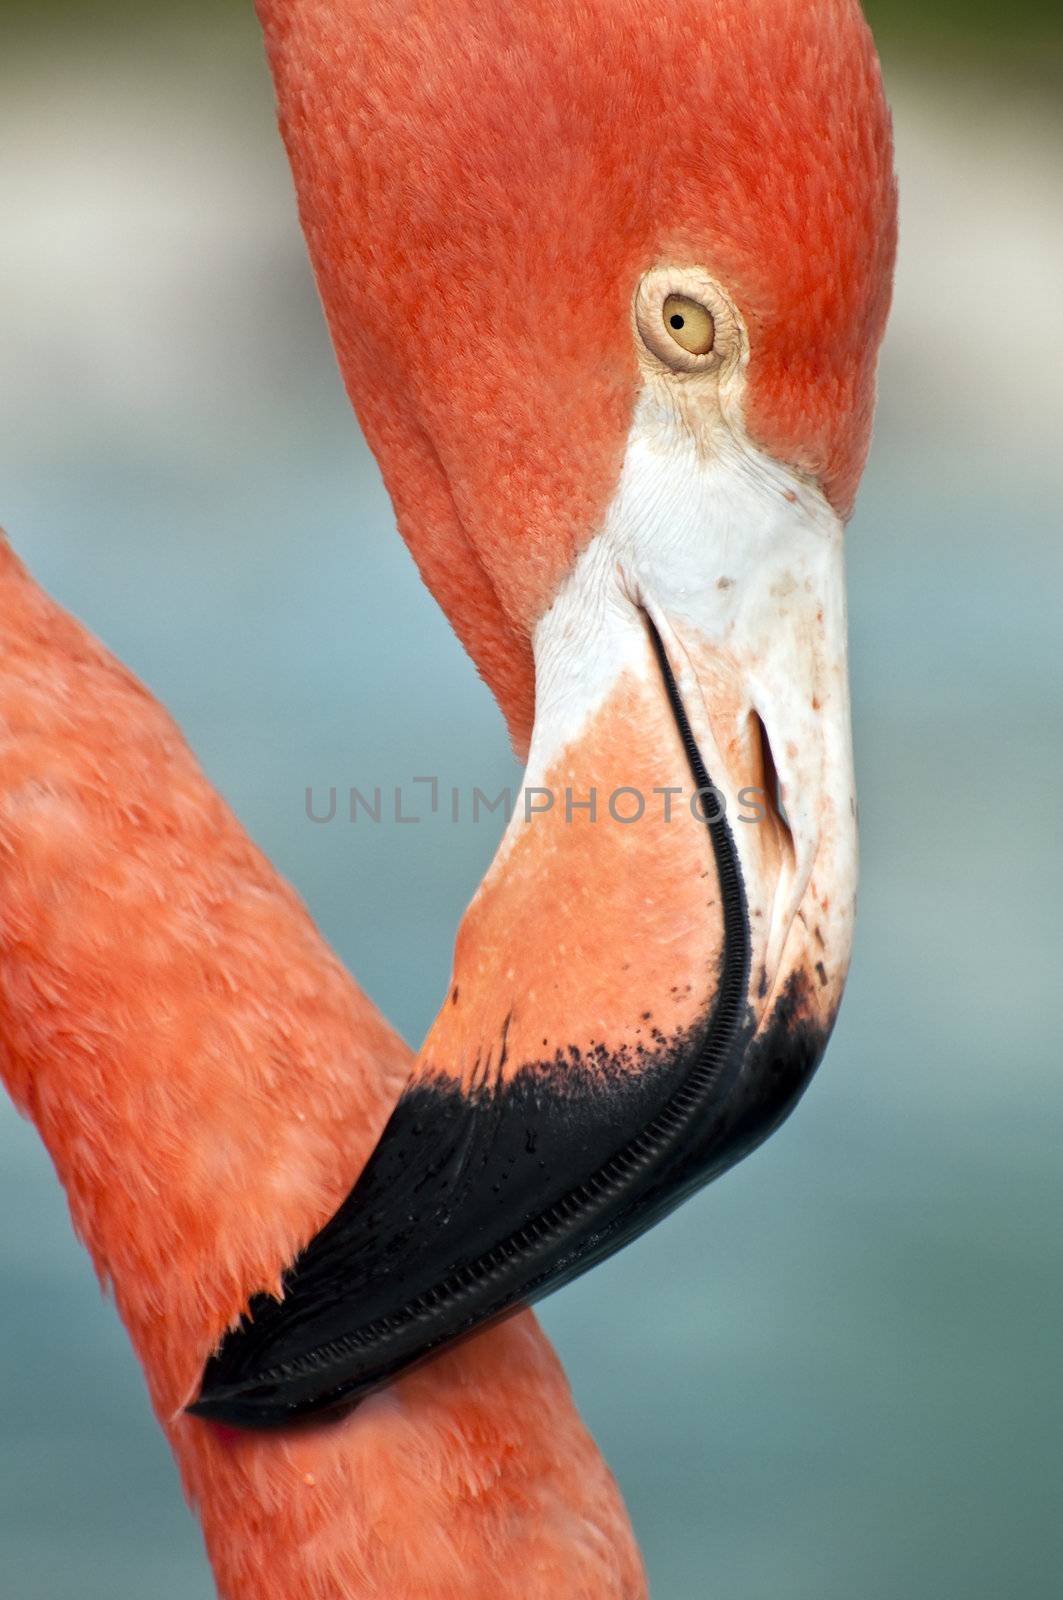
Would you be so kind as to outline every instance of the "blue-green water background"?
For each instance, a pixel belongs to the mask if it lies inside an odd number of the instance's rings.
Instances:
[[[656,1600],[1054,1600],[1063,1590],[1060,1155],[1063,1138],[1060,1005],[1063,789],[1060,506],[1059,127],[1051,107],[1022,85],[900,63],[892,71],[906,209],[897,315],[884,362],[879,434],[849,543],[854,714],[862,826],[861,916],[853,974],[829,1058],[797,1115],[767,1147],[655,1232],[541,1308],[588,1421],[619,1478],[644,1547]],[[0,519],[40,580],[106,640],[173,710],[212,776],[371,995],[415,1043],[445,991],[453,931],[496,842],[497,823],[314,827],[304,816],[305,786],[401,784],[424,772],[469,789],[517,780],[497,711],[416,576],[340,389],[305,265],[253,28],[248,20],[218,31],[66,41],[31,27],[4,63],[3,262],[0,266]],[[31,1129],[2,1104],[0,1124],[0,1594],[13,1600],[209,1600],[210,1574],[121,1330],[71,1234],[61,1193]]]

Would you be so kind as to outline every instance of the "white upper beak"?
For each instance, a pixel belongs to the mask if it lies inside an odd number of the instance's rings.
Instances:
[[[699,748],[732,822],[747,887],[753,936],[752,1003],[763,1018],[799,966],[812,978],[818,1020],[829,1026],[837,1009],[851,951],[856,884],[856,815],[847,673],[847,637],[842,524],[817,489],[722,428],[704,451],[675,411],[645,391],[630,436],[621,478],[602,531],[592,540],[536,633],[537,705],[527,784],[540,783],[561,750],[575,742],[623,672],[645,675],[655,671],[644,625],[648,614],[664,642]]]

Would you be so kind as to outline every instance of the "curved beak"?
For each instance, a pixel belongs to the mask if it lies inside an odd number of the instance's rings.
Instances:
[[[760,1143],[793,1108],[821,1057],[836,1013],[849,959],[855,886],[855,811],[849,731],[841,528],[819,497],[769,462],[700,464],[679,499],[634,452],[604,530],[587,548],[536,633],[537,713],[523,798],[458,934],[451,990],[380,1141],[342,1208],[290,1267],[282,1300],[260,1294],[208,1364],[193,1413],[238,1426],[263,1427],[350,1405],[413,1364],[543,1295],[613,1252]]]

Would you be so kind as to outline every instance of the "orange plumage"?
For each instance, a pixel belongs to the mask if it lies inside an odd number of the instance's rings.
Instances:
[[[529,1314],[400,1383],[344,1421],[278,1438],[228,1434],[180,1416],[211,1348],[255,1288],[277,1284],[282,1267],[329,1214],[366,1158],[409,1067],[409,1053],[325,947],[298,898],[281,882],[199,770],[172,721],[128,672],[38,589],[3,543],[0,573],[0,1073],[17,1103],[36,1123],[66,1188],[75,1226],[113,1292],[203,1527],[224,1600],[435,1600],[578,1597],[634,1600],[645,1592],[639,1561],[614,1484],[576,1414],[558,1362]]]
[[[639,275],[658,260],[697,261],[733,290],[750,332],[747,426],[757,443],[818,481],[843,515],[850,509],[871,433],[875,361],[888,309],[896,220],[890,127],[872,41],[856,0],[584,0],[577,6],[498,0],[258,0],[310,251],[343,373],[419,568],[502,705],[520,749],[533,717],[530,631],[600,519],[616,485],[636,391],[629,302]]]

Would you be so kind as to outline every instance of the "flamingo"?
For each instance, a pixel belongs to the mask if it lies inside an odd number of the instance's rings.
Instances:
[[[452,984],[416,1058],[355,988],[199,770],[162,708],[1,552],[0,1072],[43,1136],[69,1196],[73,1220],[115,1296],[205,1534],[225,1600],[644,1595],[646,1583],[622,1505],[526,1304],[626,1242],[765,1138],[798,1101],[826,1045],[848,968],[857,867],[841,539],[871,435],[875,362],[888,308],[896,225],[890,132],[873,45],[855,0],[585,0],[567,7],[543,0],[258,0],[303,225],[344,378],[420,570],[497,699],[526,767],[525,797],[457,934]]]

